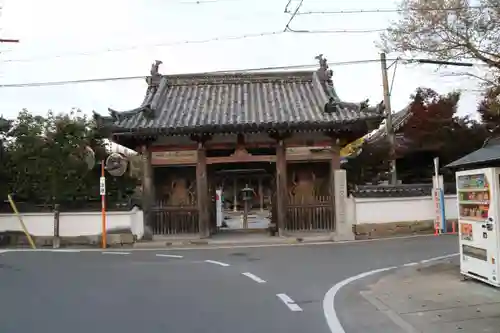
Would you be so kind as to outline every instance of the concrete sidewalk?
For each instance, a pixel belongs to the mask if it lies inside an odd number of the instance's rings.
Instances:
[[[333,242],[333,236],[329,233],[314,233],[294,234],[281,237],[276,236],[272,237],[268,235],[260,233],[251,234],[247,233],[232,233],[230,234],[219,234],[206,239],[201,239],[197,236],[187,236],[157,237],[152,241],[138,242],[134,244],[134,248],[143,248],[182,247],[201,246],[199,245],[210,246],[236,246],[269,245],[310,243]]]
[[[355,291],[351,289],[337,311],[345,313],[340,319],[344,319],[346,333],[362,332],[381,333],[398,332],[447,333],[451,332],[474,333],[487,332],[500,333],[500,290],[484,284],[470,280],[462,281],[457,260],[449,260],[427,265],[407,267],[393,272],[375,280],[369,285],[362,286],[358,285]]]

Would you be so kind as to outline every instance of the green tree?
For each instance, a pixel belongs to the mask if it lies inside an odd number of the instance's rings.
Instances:
[[[9,191],[9,186],[8,186],[11,181],[10,166],[10,157],[6,147],[7,143],[6,141],[8,133],[12,125],[12,122],[0,116],[0,179],[0,194],[1,198],[6,198]]]
[[[45,143],[44,133],[45,127],[45,119],[40,116],[34,116],[26,110],[22,110],[15,121],[12,128],[9,133],[9,143],[7,147],[10,159],[10,165],[9,165],[11,177],[10,192],[18,194],[22,197],[32,198],[37,197],[44,198],[50,196],[42,180],[45,176],[44,172],[47,168],[48,159],[47,150]]]
[[[44,117],[31,115],[28,110],[22,110],[19,114],[10,132],[10,144],[6,147],[10,157],[10,172],[11,176],[10,191],[16,194],[18,200],[45,203],[63,203],[79,201],[83,202],[99,198],[99,185],[100,169],[98,165],[89,170],[88,166],[85,161],[86,147],[90,147],[94,150],[97,162],[105,159],[107,154],[104,140],[99,134],[92,119],[87,118],[80,110],[73,110],[67,114],[55,114],[51,111]],[[117,201],[135,189],[136,181],[127,174],[121,177],[113,177],[107,174],[107,183],[108,201]]]
[[[495,136],[500,134],[500,86],[495,86],[497,87],[492,87],[487,90],[478,106],[478,112],[480,116],[482,122],[486,128],[490,135],[495,135]]]

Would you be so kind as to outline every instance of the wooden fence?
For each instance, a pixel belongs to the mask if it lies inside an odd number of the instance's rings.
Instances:
[[[198,220],[199,218],[197,206],[167,206],[162,203],[164,202],[157,202],[152,211],[153,217],[153,226],[152,224],[153,234],[160,235],[191,234],[199,233],[199,225]]]
[[[289,231],[318,231],[333,230],[335,229],[334,216],[332,209],[331,198],[330,196],[318,196],[306,201],[300,202],[296,200],[289,203],[287,209],[287,216],[285,229]]]

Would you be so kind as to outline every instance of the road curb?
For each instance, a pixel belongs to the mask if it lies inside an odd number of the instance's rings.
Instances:
[[[299,237],[293,238],[286,238],[286,237],[263,241],[217,241],[202,239],[190,239],[166,241],[140,241],[133,244],[111,245],[106,249],[148,250],[188,250],[240,248],[271,247],[297,246],[306,245],[331,245],[354,244],[359,244],[375,242],[381,242],[405,239],[424,238],[436,237],[429,233],[428,235],[395,236],[395,237],[380,238],[361,240],[356,240],[336,241],[328,237],[303,238]],[[73,249],[85,251],[98,251],[103,250],[99,247],[86,245],[88,246],[61,246],[61,249]],[[15,247],[13,248],[2,248],[3,251],[36,251],[26,247]],[[55,250],[51,247],[42,247],[36,250],[48,251]],[[442,235],[439,237],[448,236],[456,237],[456,235]]]
[[[365,278],[371,276],[381,273],[410,267],[411,266],[416,266],[421,264],[425,264],[451,258],[459,255],[459,253],[450,254],[417,261],[408,263],[402,265],[386,267],[365,272],[356,275],[339,282],[330,288],[325,295],[323,301],[323,309],[325,318],[332,333],[346,333],[338,318],[335,308],[335,296],[342,288],[351,283]]]
[[[158,248],[164,248],[169,249],[173,248],[194,247],[198,246],[203,247],[233,246],[258,246],[260,245],[265,246],[295,244],[301,244],[334,243],[334,241],[329,238],[322,238],[306,239],[299,237],[295,238],[284,238],[266,241],[216,241],[200,239],[187,240],[175,241],[175,240],[144,242],[138,242],[133,245],[133,248],[141,249]]]

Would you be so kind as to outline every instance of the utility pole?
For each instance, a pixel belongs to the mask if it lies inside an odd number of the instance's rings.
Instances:
[[[392,120],[392,111],[391,106],[390,95],[391,93],[389,89],[388,76],[387,70],[388,70],[387,62],[385,53],[381,53],[380,56],[382,74],[382,78],[384,98],[384,103],[386,114],[386,132],[389,145],[390,171],[390,185],[397,185],[397,178],[396,161],[395,146],[396,144],[395,139],[395,135]]]
[[[19,40],[17,39],[4,39],[0,38],[0,43],[19,43]]]

